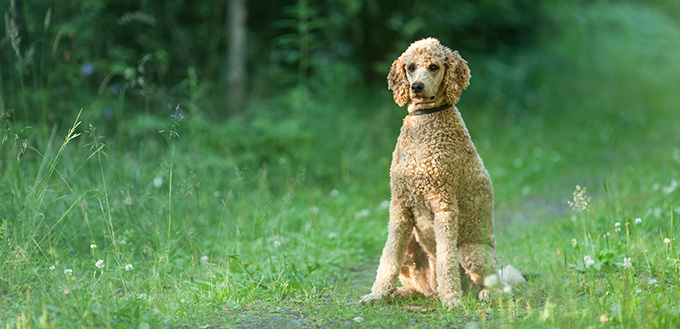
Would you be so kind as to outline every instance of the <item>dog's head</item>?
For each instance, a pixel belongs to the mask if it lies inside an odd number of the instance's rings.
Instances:
[[[453,51],[434,38],[427,38],[412,43],[404,53],[393,62],[388,78],[388,88],[393,91],[393,98],[400,107],[410,102],[423,108],[447,104],[453,104],[457,103],[462,92],[469,84],[470,72],[466,61],[461,58],[457,51]]]

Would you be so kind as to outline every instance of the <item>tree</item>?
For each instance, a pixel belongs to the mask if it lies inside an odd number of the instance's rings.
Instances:
[[[246,87],[246,46],[246,18],[247,12],[245,0],[229,0],[229,4],[227,7],[227,21],[229,36],[227,56],[227,72],[226,76],[227,80],[228,95],[227,104],[230,104],[228,111],[234,116],[243,114],[243,107],[245,99]]]

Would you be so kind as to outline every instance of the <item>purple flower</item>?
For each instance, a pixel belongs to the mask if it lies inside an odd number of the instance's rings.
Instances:
[[[115,83],[111,85],[111,89],[114,94],[116,95],[120,92],[121,86],[121,84],[119,83]]]
[[[81,74],[87,77],[91,75],[94,71],[94,67],[95,68],[93,64],[86,64],[88,65],[84,65],[81,69]]]
[[[110,106],[106,106],[104,109],[104,116],[108,119],[112,118],[113,116],[113,108]]]

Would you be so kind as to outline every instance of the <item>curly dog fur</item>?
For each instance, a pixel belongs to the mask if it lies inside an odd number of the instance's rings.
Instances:
[[[427,296],[437,296],[445,306],[459,306],[463,287],[479,290],[479,299],[486,300],[502,286],[484,286],[484,279],[492,275],[501,276],[498,271],[493,219],[493,192],[490,177],[472,142],[470,135],[456,106],[462,92],[468,86],[471,75],[467,63],[458,53],[440,44],[437,39],[427,38],[413,43],[392,65],[388,78],[389,89],[393,91],[394,101],[400,106],[408,104],[409,115],[405,117],[393,156],[390,172],[391,199],[387,241],[382,253],[376,279],[370,294],[362,297],[362,303],[419,292]],[[420,111],[442,107],[446,109],[432,113],[413,115]],[[403,286],[397,287],[397,277]]]

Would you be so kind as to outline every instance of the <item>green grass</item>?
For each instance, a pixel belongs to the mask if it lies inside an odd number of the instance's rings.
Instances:
[[[430,299],[418,298],[359,306],[358,297],[369,292],[386,233],[388,213],[384,201],[389,199],[388,169],[403,110],[399,111],[386,90],[366,96],[331,96],[298,89],[251,105],[250,118],[216,124],[191,109],[183,119],[140,115],[115,127],[103,125],[94,110],[73,114],[70,127],[31,127],[3,118],[0,125],[0,324],[4,328],[46,327],[174,327],[290,327],[643,328],[680,327],[680,257],[675,239],[680,213],[680,131],[677,126],[680,97],[673,88],[680,82],[679,45],[666,41],[680,39],[680,25],[656,10],[624,4],[599,4],[555,16],[575,27],[562,31],[557,42],[545,42],[537,51],[519,55],[512,64],[499,64],[490,59],[476,71],[474,58],[468,58],[474,73],[469,95],[491,95],[487,102],[462,100],[460,107],[473,139],[493,178],[496,195],[496,234],[500,261],[533,276],[526,285],[515,288],[513,294],[487,304],[465,295],[461,309],[449,310]],[[571,210],[567,204],[578,185],[585,187],[591,204],[582,212]],[[531,90],[526,98],[509,94],[517,84]],[[603,26],[616,26],[617,33],[602,31]],[[418,306],[423,312],[410,310],[405,306]],[[519,73],[532,72],[530,79]]]

